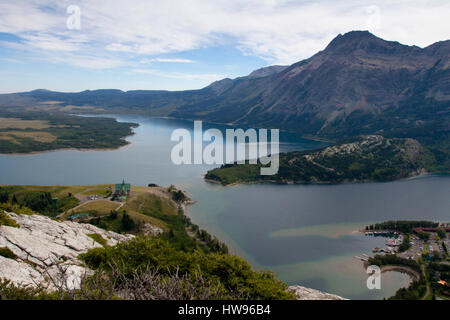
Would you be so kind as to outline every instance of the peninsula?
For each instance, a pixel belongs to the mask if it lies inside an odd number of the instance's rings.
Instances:
[[[435,162],[434,156],[416,140],[408,138],[385,138],[379,135],[364,136],[314,151],[291,152],[280,154],[280,166],[277,175],[260,175],[260,165],[244,164],[228,164],[207,172],[205,179],[227,185],[241,183],[270,182],[283,183],[334,183],[380,181],[388,181],[415,176],[429,171],[433,171]]]
[[[23,154],[65,149],[93,150],[98,149],[115,149],[129,144],[124,138],[133,134],[132,128],[139,126],[135,123],[131,123],[117,122],[115,119],[103,117],[85,117],[59,113],[35,112],[27,112],[23,113],[2,111],[0,114],[0,154]]]

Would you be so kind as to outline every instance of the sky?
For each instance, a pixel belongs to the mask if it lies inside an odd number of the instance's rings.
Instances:
[[[126,90],[184,90],[201,88],[217,80],[248,75],[252,70],[271,65],[288,65],[309,57],[321,50],[336,36],[354,30],[368,30],[379,37],[409,45],[424,47],[438,41],[450,39],[450,0],[384,0],[374,1],[352,0],[239,0],[64,0],[0,0],[0,93],[19,92],[40,89],[70,92],[107,88]]]

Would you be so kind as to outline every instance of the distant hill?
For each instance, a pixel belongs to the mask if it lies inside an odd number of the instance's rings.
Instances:
[[[432,161],[430,154],[418,141],[411,139],[388,139],[375,135],[363,136],[351,141],[327,147],[317,151],[290,152],[280,155],[280,167],[278,173],[272,176],[260,176],[260,165],[242,164],[225,165],[219,168],[208,171],[204,178],[224,184],[263,182],[267,181],[281,183],[332,183],[378,181],[389,181],[414,176],[425,172]]]
[[[86,105],[101,108],[99,112],[126,112],[228,123],[254,127],[271,127],[298,132],[304,135],[335,139],[366,134],[378,134],[390,137],[412,137],[433,148],[449,151],[450,147],[449,131],[450,127],[450,40],[438,42],[425,48],[403,45],[397,42],[383,40],[366,31],[354,31],[339,35],[322,51],[307,59],[288,66],[275,66],[259,69],[247,76],[217,81],[200,90],[177,91],[135,91],[105,90],[85,91],[78,93],[63,93],[40,90],[23,93],[0,95],[0,110],[10,107],[28,106],[45,101],[60,101],[64,104],[81,106]]]

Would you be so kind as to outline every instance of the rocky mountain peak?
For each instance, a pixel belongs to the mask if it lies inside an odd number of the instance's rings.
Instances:
[[[368,31],[353,31],[343,34],[345,35],[340,34],[332,40],[323,52],[335,54],[350,54],[358,51],[367,54],[395,54],[404,53],[412,50],[419,52],[421,49],[415,46],[410,47],[410,46],[403,45],[395,41],[387,41],[377,37]]]
[[[274,65],[272,66],[264,67],[256,70],[252,72],[247,76],[250,78],[257,78],[264,77],[275,74],[282,71],[287,68],[288,68],[288,66]]]

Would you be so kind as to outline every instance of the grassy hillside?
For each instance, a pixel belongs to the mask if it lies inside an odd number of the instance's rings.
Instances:
[[[113,184],[104,184],[100,185],[72,186],[36,186],[6,185],[0,186],[0,206],[5,210],[28,214],[34,212],[62,220],[74,218],[84,223],[89,223],[105,229],[120,233],[146,234],[147,230],[146,224],[159,228],[163,231],[161,238],[166,240],[179,250],[190,251],[197,249],[207,252],[227,252],[228,248],[214,237],[190,222],[189,218],[185,216],[182,207],[189,199],[182,191],[173,186],[167,187],[152,187],[132,186],[130,195],[125,202],[112,201],[111,195]]]

